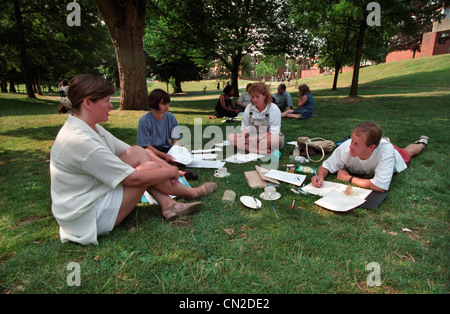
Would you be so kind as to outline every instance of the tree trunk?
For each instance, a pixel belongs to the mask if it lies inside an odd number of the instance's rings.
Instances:
[[[359,28],[358,36],[356,44],[356,50],[354,64],[353,74],[351,87],[349,97],[357,97],[358,84],[359,78],[359,73],[362,51],[362,50],[364,43],[365,32],[367,27],[366,21],[367,15],[368,14],[364,12],[362,21]]]
[[[9,89],[10,93],[16,93],[16,90],[13,79],[11,77],[10,79],[10,84],[9,82],[10,86]]]
[[[240,51],[233,59],[232,62],[233,62],[231,70],[231,80],[233,87],[234,92],[234,96],[235,98],[239,97],[239,70],[242,59],[242,55]]]
[[[183,91],[181,85],[181,81],[177,80],[175,81],[176,83],[176,88],[175,93],[183,93]]]
[[[337,90],[337,84],[339,72],[341,69],[341,64],[338,62],[336,62],[335,65],[335,73],[334,77],[332,91]]]
[[[18,37],[17,39],[19,43],[20,49],[20,57],[26,88],[28,98],[36,98],[35,94],[34,94],[30,68],[29,59],[27,55],[27,51],[25,37],[25,30],[24,28],[22,14],[20,10],[21,5],[18,1],[14,1],[14,7],[15,15],[17,30]]]
[[[41,75],[39,70],[37,74],[37,79],[36,84],[37,92],[41,97],[43,94],[41,83]]]
[[[140,110],[145,108],[147,100],[146,67],[145,56],[143,46],[143,36],[145,28],[145,7],[146,5],[144,0],[125,0],[121,1],[93,0],[109,30],[114,47],[118,65],[121,93],[120,110]]]

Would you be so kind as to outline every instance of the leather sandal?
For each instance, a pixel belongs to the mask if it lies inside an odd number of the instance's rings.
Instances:
[[[163,217],[168,221],[171,221],[176,219],[177,217],[176,215],[172,210],[168,209],[164,209],[162,212]]]
[[[181,203],[177,202],[162,210],[162,213],[165,218],[170,221],[175,219],[178,217],[194,214],[198,212],[202,209],[203,205],[201,202],[187,203]]]

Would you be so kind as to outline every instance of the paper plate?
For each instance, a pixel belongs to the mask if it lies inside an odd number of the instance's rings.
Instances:
[[[273,198],[269,198],[265,197],[264,192],[260,194],[260,197],[265,200],[276,200],[280,198],[281,196],[281,194],[277,192],[276,193],[274,197]]]
[[[260,200],[250,196],[242,196],[241,198],[240,196],[240,201],[247,207],[254,209],[260,209],[262,204]]]

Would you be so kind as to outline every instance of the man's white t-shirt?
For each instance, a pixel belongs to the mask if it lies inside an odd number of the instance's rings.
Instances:
[[[344,169],[356,175],[367,176],[374,176],[370,180],[374,185],[384,190],[388,190],[394,172],[400,172],[406,169],[407,165],[399,153],[390,142],[385,139],[381,139],[380,143],[374,150],[369,158],[365,160],[355,157],[350,157],[350,148],[351,140],[346,141],[338,147],[326,161],[321,165],[331,173],[334,173],[342,169]]]
[[[70,114],[67,120],[59,132],[51,151],[50,164],[52,211],[60,227],[61,242],[72,241],[84,244],[97,244],[96,215],[95,207],[101,198],[116,187],[136,169],[125,163],[118,157],[131,146],[115,137],[98,124],[96,125],[97,133],[83,121]]]

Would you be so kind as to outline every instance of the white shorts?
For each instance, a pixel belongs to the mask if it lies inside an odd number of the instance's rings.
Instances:
[[[111,191],[104,196],[95,207],[96,211],[97,234],[102,235],[106,234],[112,231],[114,227],[120,208],[122,203],[123,195],[123,186],[119,185],[117,188]]]

